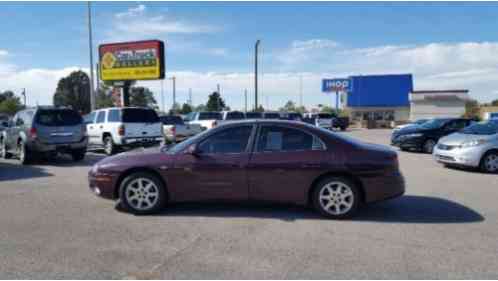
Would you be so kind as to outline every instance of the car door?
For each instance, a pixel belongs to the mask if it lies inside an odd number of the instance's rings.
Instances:
[[[283,125],[262,125],[259,130],[255,146],[255,150],[252,155],[248,167],[249,191],[249,199],[288,202],[298,202],[302,201],[312,181],[324,171],[326,165],[327,159],[326,147],[320,138],[305,130]]]
[[[103,143],[102,137],[104,129],[104,125],[106,118],[106,112],[105,110],[101,110],[96,112],[95,122],[87,127],[90,143],[96,145],[102,145]]]
[[[169,175],[170,186],[174,189],[175,199],[179,201],[214,200],[246,200],[248,197],[247,174],[246,167],[249,160],[250,152],[250,140],[255,131],[254,126],[250,124],[248,125],[237,125],[217,131],[196,143],[196,155],[184,153],[179,153],[175,159],[173,172]]]
[[[440,137],[446,136],[450,134],[454,133],[464,128],[469,124],[469,120],[465,119],[457,119],[449,121],[447,124],[445,124],[441,133]]]
[[[8,145],[11,150],[15,150],[17,146],[17,141],[19,138],[24,125],[24,121],[22,117],[22,115],[25,113],[22,111],[16,114],[13,119],[12,127],[10,127],[8,132],[9,134],[8,141]]]

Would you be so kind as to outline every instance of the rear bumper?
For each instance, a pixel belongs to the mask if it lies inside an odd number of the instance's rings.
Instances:
[[[396,172],[390,175],[381,175],[374,177],[362,177],[361,180],[365,194],[365,199],[364,197],[366,203],[371,203],[385,200],[401,196],[405,193],[406,188],[405,185],[405,181],[403,176],[400,172]]]
[[[45,153],[58,151],[59,152],[69,152],[75,150],[87,149],[88,139],[86,136],[82,141],[78,142],[53,144],[43,143],[37,140],[30,142],[27,143],[27,148],[32,151]]]
[[[152,136],[150,137],[130,138],[121,138],[119,143],[116,143],[119,145],[131,147],[140,146],[151,146],[159,144],[164,141],[164,137],[162,136]]]

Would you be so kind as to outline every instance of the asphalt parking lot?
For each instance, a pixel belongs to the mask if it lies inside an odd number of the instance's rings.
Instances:
[[[367,278],[378,279],[457,279],[462,278],[479,279],[498,278],[498,203],[498,175],[490,175],[477,172],[444,168],[432,160],[430,155],[399,151],[400,165],[407,182],[407,194],[401,198],[372,205],[362,210],[355,219],[348,221],[335,221],[323,219],[310,210],[292,206],[195,204],[183,204],[170,207],[160,215],[140,217],[116,211],[113,202],[101,199],[90,193],[87,184],[87,173],[91,165],[104,155],[89,153],[84,162],[76,164],[64,159],[54,163],[24,167],[17,165],[15,161],[0,160],[0,279],[118,278],[133,279],[191,278],[198,279],[214,278],[331,279]],[[365,141],[388,144],[390,130],[355,130],[348,133]]]

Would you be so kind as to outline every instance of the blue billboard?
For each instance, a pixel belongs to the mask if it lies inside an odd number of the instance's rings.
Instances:
[[[351,76],[352,91],[349,92],[347,98],[347,107],[400,107],[409,106],[409,94],[413,89],[413,82],[411,74],[396,74],[394,75],[379,75],[357,76]]]

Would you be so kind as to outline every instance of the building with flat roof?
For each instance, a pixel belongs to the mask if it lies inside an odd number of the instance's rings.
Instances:
[[[349,93],[341,95],[341,104],[350,114],[351,119],[355,121],[371,120],[382,121],[405,121],[409,119],[410,106],[408,94],[413,91],[413,80],[411,74],[391,74],[389,75],[377,75],[351,76],[352,89]]]
[[[465,103],[470,100],[468,93],[469,91],[465,89],[458,89],[456,90],[435,90],[411,91],[409,95],[410,105],[410,120],[444,117],[461,117],[465,112]]]

